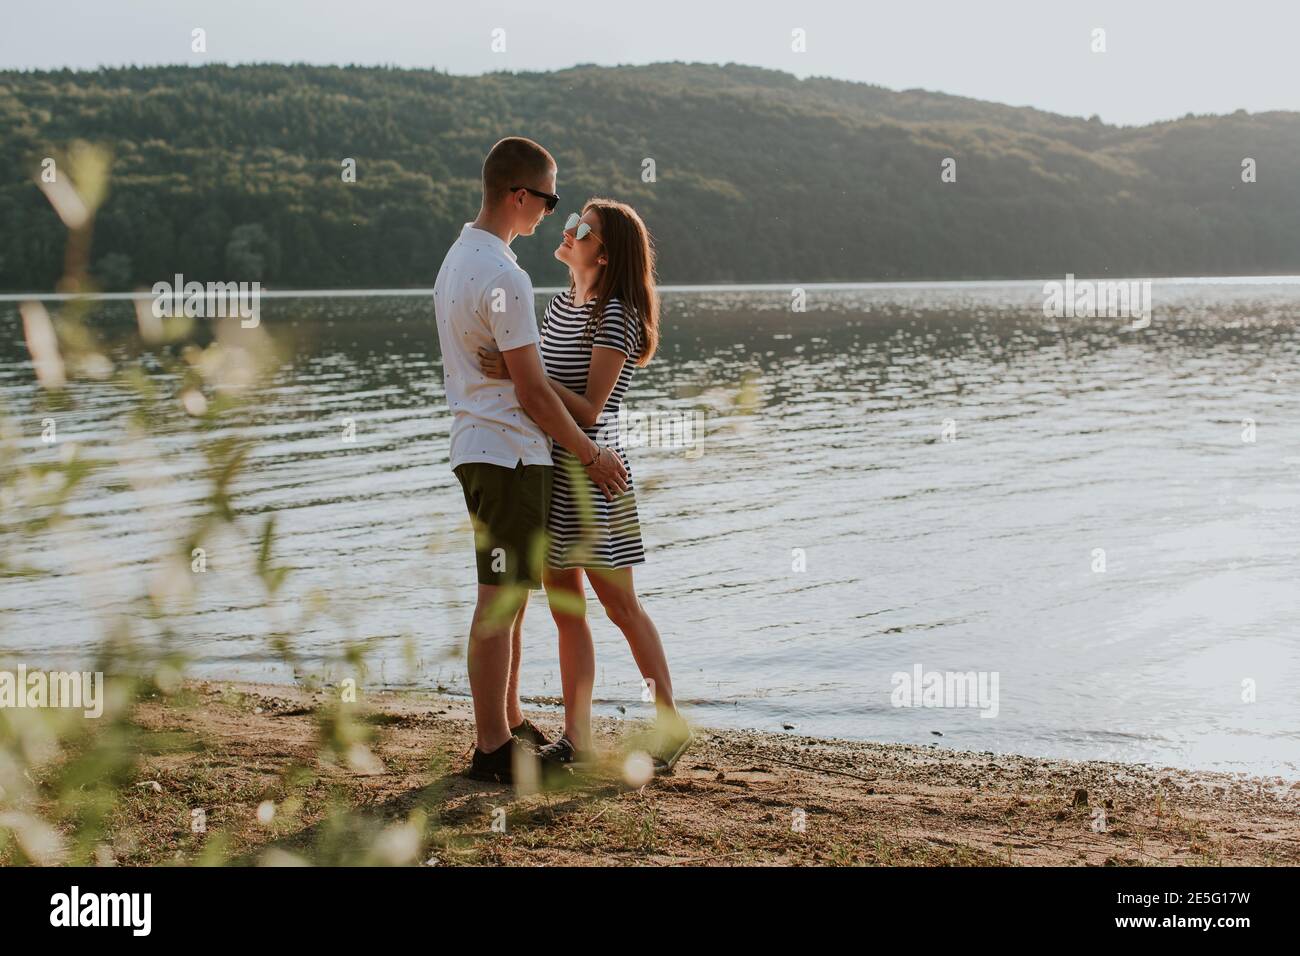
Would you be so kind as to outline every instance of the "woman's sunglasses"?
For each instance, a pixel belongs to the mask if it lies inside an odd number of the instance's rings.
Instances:
[[[598,242],[603,242],[600,238],[593,233],[590,224],[581,220],[580,214],[572,212],[566,221],[565,227],[565,231],[574,230],[575,240],[581,240],[590,235],[597,239]]]
[[[510,187],[511,193],[521,189],[539,198],[545,200],[547,212],[550,212],[554,210],[559,201],[560,197],[556,194],[548,193],[540,191],[524,186]]]

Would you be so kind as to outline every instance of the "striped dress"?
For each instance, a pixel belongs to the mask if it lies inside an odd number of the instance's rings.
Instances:
[[[595,302],[576,307],[571,292],[566,291],[552,298],[543,317],[540,352],[549,377],[580,395],[585,393],[593,346],[613,347],[628,356],[597,424],[584,430],[594,441],[617,450],[628,473],[628,491],[610,503],[586,474],[577,458],[557,444],[553,447],[554,475],[548,527],[549,545],[547,564],[554,568],[620,568],[645,563],[631,469],[620,438],[618,416],[623,397],[627,391],[642,346],[640,323],[615,299],[610,301],[592,333],[586,330]]]

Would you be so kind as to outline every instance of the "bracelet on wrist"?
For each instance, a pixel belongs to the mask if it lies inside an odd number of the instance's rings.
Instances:
[[[583,468],[588,468],[594,465],[600,458],[603,452],[603,448],[597,444],[596,447],[596,453],[590,462],[583,464]]]

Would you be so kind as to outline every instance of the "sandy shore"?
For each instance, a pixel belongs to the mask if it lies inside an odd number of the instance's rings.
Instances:
[[[142,732],[136,779],[111,821],[114,859],[124,865],[202,861],[218,847],[238,862],[418,862],[433,865],[495,864],[734,865],[1121,865],[1300,864],[1300,783],[1100,762],[1074,762],[747,732],[697,730],[696,742],[672,775],[639,787],[624,780],[621,757],[611,756],[609,767],[559,792],[519,795],[509,788],[461,778],[473,739],[468,702],[432,695],[366,694],[364,725],[372,735],[366,760],[321,759],[317,715],[326,695],[292,687],[229,682],[190,682],[180,694],[144,701],[135,718]],[[638,729],[631,721],[600,721],[600,744],[616,755],[622,738]],[[331,800],[365,818],[331,816]],[[559,732],[553,715],[532,715],[548,731]],[[202,811],[204,832],[191,832],[195,809]]]

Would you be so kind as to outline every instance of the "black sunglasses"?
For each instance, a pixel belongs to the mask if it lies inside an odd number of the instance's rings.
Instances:
[[[526,186],[509,187],[511,192],[521,189],[537,197],[545,200],[548,213],[554,210],[558,203],[560,198],[558,195],[539,191]]]

